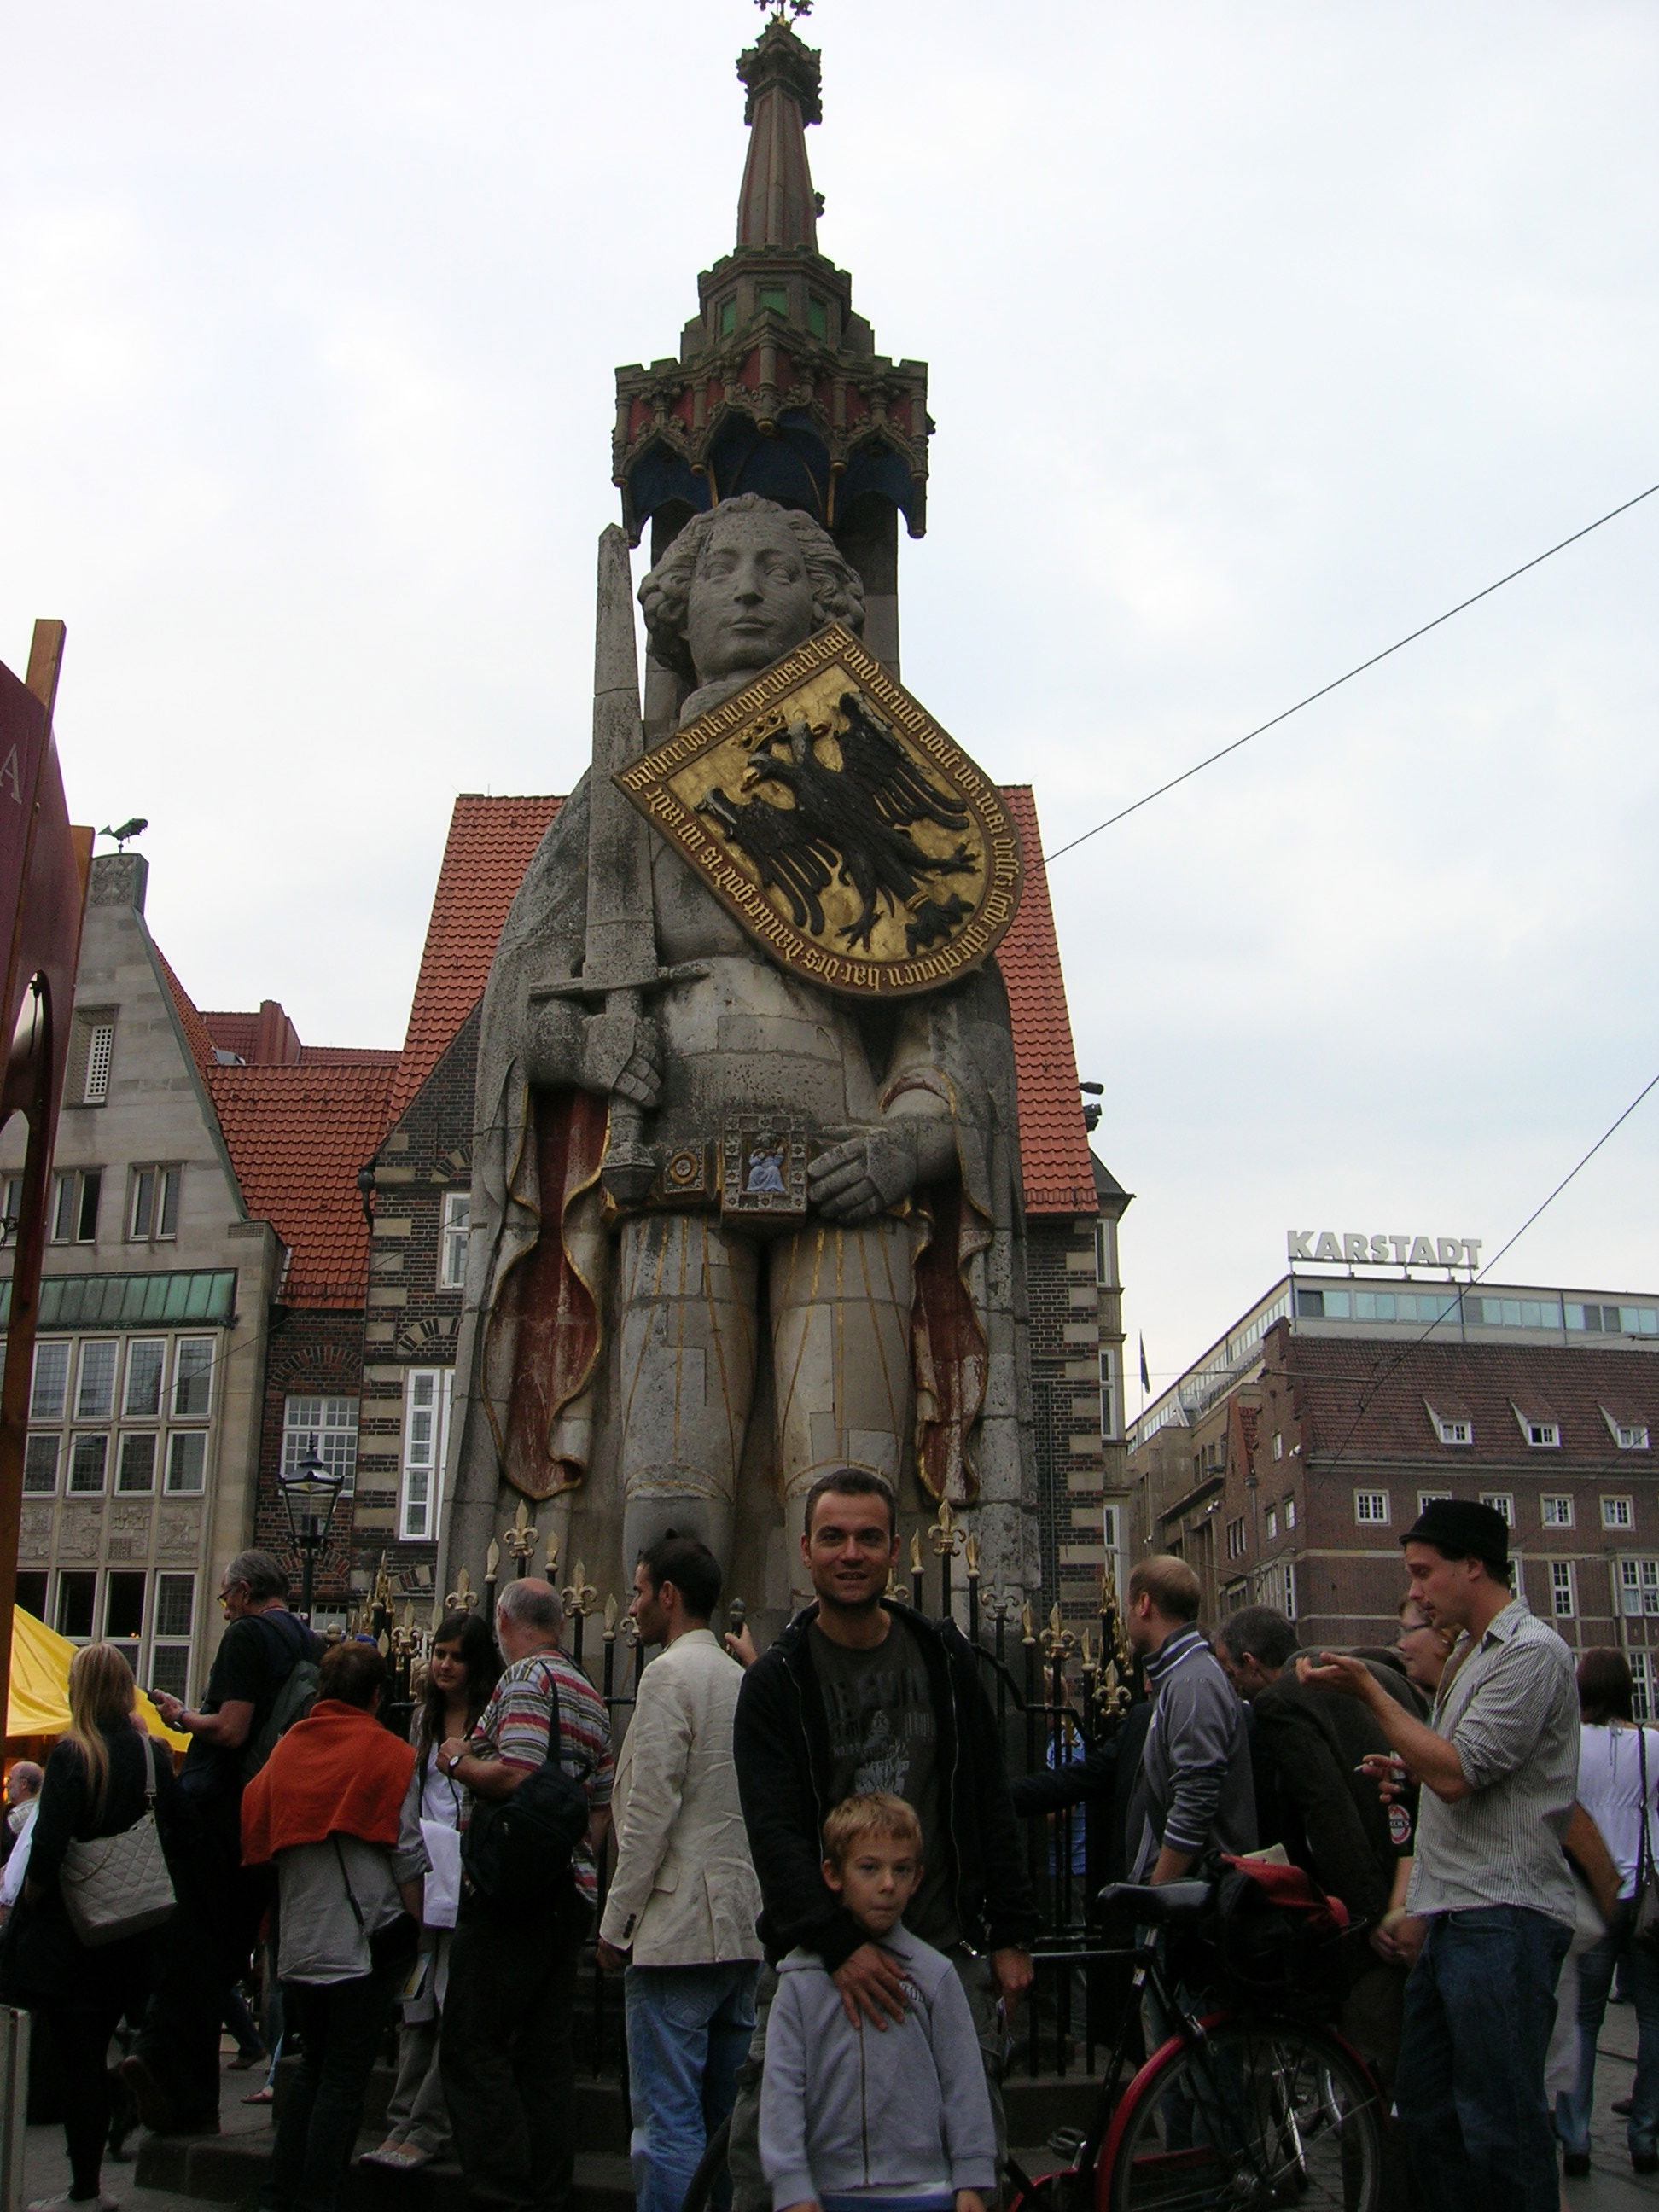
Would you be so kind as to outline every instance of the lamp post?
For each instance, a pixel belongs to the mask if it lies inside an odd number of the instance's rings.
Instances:
[[[280,1474],[278,1479],[293,1540],[302,1557],[302,1590],[301,1613],[309,1626],[312,1616],[315,1559],[325,1543],[337,1500],[343,1484],[343,1476],[329,1469],[318,1454],[316,1435],[311,1436],[306,1455],[292,1470]]]

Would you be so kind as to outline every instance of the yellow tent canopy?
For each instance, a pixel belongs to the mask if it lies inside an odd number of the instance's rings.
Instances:
[[[15,1607],[9,1708],[6,1733],[8,1739],[61,1736],[68,1726],[67,1680],[70,1664],[78,1646],[50,1630],[21,1607]],[[142,1689],[137,1692],[137,1707],[150,1734],[181,1752],[189,1746],[189,1735],[167,1729],[150,1700]]]

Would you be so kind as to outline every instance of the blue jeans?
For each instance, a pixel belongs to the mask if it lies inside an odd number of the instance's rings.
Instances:
[[[757,1960],[661,1967],[629,1966],[624,1980],[630,2093],[634,2118],[631,2157],[637,2212],[678,2212],[708,2138],[732,2109],[737,2076],[754,2029]]]
[[[1623,1905],[1605,1936],[1580,1956],[1577,2021],[1578,2076],[1573,2092],[1557,2094],[1556,2130],[1568,2152],[1589,2153],[1597,2040],[1616,1967],[1622,1964],[1624,1984],[1631,1996],[1638,2022],[1638,2062],[1632,2112],[1626,2134],[1631,2154],[1642,2157],[1659,2149],[1659,1960],[1649,1948],[1632,1941],[1633,1910]]]
[[[1501,1905],[1432,1915],[1420,1954],[1407,1982],[1395,2095],[1415,2186],[1430,2212],[1559,2212],[1559,2193],[1553,2136],[1544,2087],[1545,2061],[1555,2017],[1555,1988],[1572,1932],[1565,1924],[1530,1909]]]

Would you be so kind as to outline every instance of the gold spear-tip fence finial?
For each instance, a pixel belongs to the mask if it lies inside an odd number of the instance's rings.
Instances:
[[[968,1540],[968,1534],[956,1522],[948,1498],[940,1501],[938,1520],[928,1528],[927,1536],[937,1555],[941,1558],[957,1555]]]
[[[574,1565],[573,1583],[563,1589],[562,1595],[566,1613],[579,1619],[584,1618],[596,1607],[599,1593],[586,1579],[585,1563],[579,1558]]]
[[[470,1612],[476,1608],[478,1602],[477,1594],[472,1589],[468,1569],[464,1565],[459,1571],[456,1589],[449,1594],[447,1602],[451,1612]]]

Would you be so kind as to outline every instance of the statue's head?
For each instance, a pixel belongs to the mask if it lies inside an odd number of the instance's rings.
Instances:
[[[821,526],[805,514],[755,495],[740,495],[690,520],[643,581],[638,595],[657,659],[701,684],[762,670],[832,620],[858,632],[864,623],[862,581]]]

